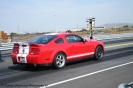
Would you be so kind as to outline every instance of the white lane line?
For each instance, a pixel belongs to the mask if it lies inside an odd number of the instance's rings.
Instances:
[[[109,46],[105,46],[105,48],[110,48],[115,47],[128,45],[132,45],[133,43],[133,42],[129,43],[128,43],[116,45]]]
[[[110,70],[116,68],[124,66],[131,64],[133,64],[133,60],[132,62],[130,62],[123,64],[115,66],[101,70],[90,73],[83,75],[72,78],[58,82],[50,84],[47,85],[49,86],[39,87],[42,88],[46,88],[50,87],[64,83],[78,79],[89,76],[99,73]]]

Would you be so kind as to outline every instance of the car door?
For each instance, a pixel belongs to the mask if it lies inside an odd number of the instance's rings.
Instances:
[[[87,45],[84,41],[83,43],[83,38],[79,37],[81,36],[73,35],[68,35],[67,37],[66,35],[66,40],[67,40],[71,48],[71,50],[72,56],[70,57],[75,58],[81,58],[87,56],[89,52],[88,43]]]

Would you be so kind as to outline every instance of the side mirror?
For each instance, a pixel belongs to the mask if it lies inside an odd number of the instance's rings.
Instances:
[[[83,38],[83,42],[86,42],[87,40]]]

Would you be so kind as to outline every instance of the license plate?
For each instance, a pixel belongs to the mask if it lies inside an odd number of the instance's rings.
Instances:
[[[25,62],[25,57],[20,57],[20,62],[26,63]]]

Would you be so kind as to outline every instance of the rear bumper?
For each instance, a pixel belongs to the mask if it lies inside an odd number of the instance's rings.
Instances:
[[[40,65],[47,64],[45,65],[50,64],[52,63],[50,59],[45,59],[43,56],[39,55],[27,55],[25,58],[25,62],[21,62],[20,60],[20,56],[18,56],[15,54],[11,54],[11,58],[13,62],[13,64],[20,64],[24,65],[29,64],[35,64]]]
[[[14,65],[20,65],[33,66],[52,66],[52,64],[51,63],[39,64],[35,64],[31,63],[33,64],[29,63],[25,63],[13,62]]]

